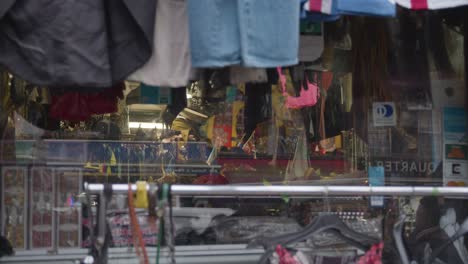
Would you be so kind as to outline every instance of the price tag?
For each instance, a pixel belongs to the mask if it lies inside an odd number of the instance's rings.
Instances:
[[[369,184],[372,186],[384,186],[385,184],[385,176],[384,167],[382,166],[370,166],[368,170]],[[370,205],[373,207],[383,207],[384,205],[384,197],[382,196],[371,196],[370,199]]]

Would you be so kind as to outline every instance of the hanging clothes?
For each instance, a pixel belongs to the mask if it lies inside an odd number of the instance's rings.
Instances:
[[[221,67],[238,64],[251,67],[272,67],[293,65],[298,63],[300,0],[188,0],[189,27],[192,63],[194,67]]]
[[[303,20],[317,22],[327,22],[334,21],[340,18],[340,15],[330,15],[324,14],[320,12],[311,12],[305,9],[306,4],[309,8],[309,1],[311,0],[301,0],[301,19]]]
[[[279,245],[278,245],[276,249],[276,255],[278,259],[278,261],[273,260],[269,262],[272,264],[274,263],[281,264],[303,264],[310,263],[306,260],[300,260],[304,258],[303,257],[301,252],[298,252],[296,256],[292,256],[289,251]]]
[[[152,47],[155,11],[155,1],[151,0],[134,1],[130,0],[106,0],[102,1],[88,0],[73,1],[49,0],[7,0],[0,3],[0,64],[30,83],[42,86],[78,87],[109,87],[118,82],[123,80],[132,72],[143,65],[150,57],[152,53]]]
[[[271,87],[268,83],[262,84],[254,84],[250,83],[246,85],[245,93],[246,97],[244,115],[244,124],[245,134],[251,135],[256,128],[258,124],[267,121],[272,116],[272,112],[271,108],[272,104],[271,99]]]
[[[152,86],[179,87],[188,85],[192,70],[190,56],[189,45],[188,20],[187,15],[186,0],[158,0],[156,6],[156,14],[154,34],[153,54],[149,60],[145,65],[130,76],[129,79],[147,84]]]
[[[355,0],[351,1],[347,0],[309,0],[304,6],[304,10],[311,12],[318,12],[326,14],[335,15],[354,15],[375,16],[394,17],[396,14],[396,8],[394,0]]]
[[[417,10],[438,9],[452,8],[455,7],[464,5],[468,5],[468,0],[396,0],[397,3],[402,6],[406,8]]]
[[[52,96],[52,100],[49,113],[49,117],[58,120],[81,121],[88,120],[93,115],[111,113],[117,112],[118,108],[118,98],[123,99],[123,91],[126,87],[122,82],[120,85],[116,85],[110,88],[95,92],[87,92],[89,93],[79,92],[81,88],[77,88],[76,91],[68,91],[62,94],[58,93]]]
[[[317,102],[319,97],[319,90],[316,84],[309,82],[307,75],[304,76],[304,78],[301,75],[300,79],[305,79],[302,81],[304,82],[300,81],[300,93],[298,97],[291,96],[288,94],[286,86],[288,81],[288,77],[282,73],[282,69],[278,66],[277,70],[280,81],[280,85],[282,89],[283,95],[286,101],[285,103],[288,108],[297,109],[314,106]],[[302,70],[301,74],[304,75],[304,73]],[[290,83],[293,81],[289,79]],[[307,87],[307,90],[304,88]]]

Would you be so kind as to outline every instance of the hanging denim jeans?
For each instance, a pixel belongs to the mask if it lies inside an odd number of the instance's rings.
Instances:
[[[193,67],[221,67],[238,64],[251,67],[272,67],[292,65],[297,64],[298,60],[300,0],[188,0],[188,7],[191,53]]]

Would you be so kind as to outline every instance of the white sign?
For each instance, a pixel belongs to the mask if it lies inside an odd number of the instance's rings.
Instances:
[[[466,110],[462,107],[445,107],[443,112],[444,136],[443,140],[444,156],[443,171],[444,185],[449,186],[468,186],[468,148],[467,135]]]
[[[467,175],[468,171],[468,162],[458,161],[449,161],[445,160],[444,163],[444,185],[449,186],[460,186],[464,187],[468,186],[468,179]]]
[[[396,120],[397,122],[396,114],[396,110],[395,103],[391,102],[374,102],[373,105],[373,109],[372,113],[373,119],[373,123],[375,127],[392,126],[396,126]]]

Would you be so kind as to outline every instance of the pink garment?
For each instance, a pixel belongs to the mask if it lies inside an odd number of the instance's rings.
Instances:
[[[283,95],[286,99],[285,105],[289,108],[294,109],[298,109],[306,107],[315,106],[318,100],[319,94],[318,86],[314,84],[309,82],[308,78],[306,77],[307,90],[306,91],[302,85],[299,97],[290,96],[287,92],[286,88],[286,84],[287,80],[286,75],[283,74],[282,70],[279,66],[277,69],[282,90]]]
[[[316,12],[327,14],[331,14],[332,12],[332,10],[333,0],[309,0],[307,3],[306,9],[307,11]]]
[[[276,248],[276,253],[278,254],[279,260],[279,264],[302,264],[300,263],[294,259],[288,251],[279,245]]]
[[[414,9],[428,9],[428,1],[426,0],[411,0],[411,8]]]
[[[382,253],[384,245],[384,244],[382,241],[381,243],[374,245],[371,248],[368,252],[358,260],[357,264],[382,264]]]

